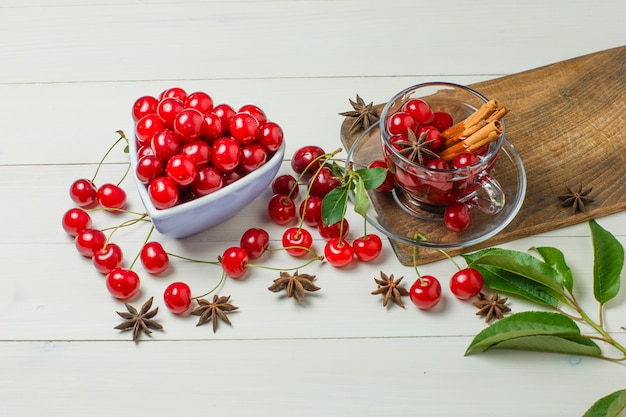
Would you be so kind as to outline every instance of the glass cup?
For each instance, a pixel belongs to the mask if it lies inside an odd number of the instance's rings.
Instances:
[[[489,175],[505,139],[504,124],[501,120],[502,134],[478,153],[478,163],[461,168],[447,169],[431,168],[408,159],[389,140],[394,136],[389,131],[389,118],[409,100],[419,98],[427,102],[433,111],[442,111],[452,115],[454,125],[464,119],[489,100],[481,94],[467,87],[451,83],[439,82],[430,82],[409,87],[395,95],[383,108],[380,119],[380,128],[383,153],[390,171],[394,174],[397,186],[393,193],[398,203],[409,212],[421,218],[441,218],[446,206],[453,202],[463,202],[488,214],[495,214],[501,211],[505,203],[505,194],[497,180]]]

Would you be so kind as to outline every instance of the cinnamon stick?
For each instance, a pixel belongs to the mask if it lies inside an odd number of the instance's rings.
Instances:
[[[502,124],[499,120],[495,120],[487,123],[471,135],[447,148],[439,153],[439,157],[447,161],[452,161],[455,157],[464,152],[473,152],[479,149],[483,146],[498,139],[502,133]]]
[[[445,140],[445,146],[448,147],[458,142],[463,137],[463,133],[468,129],[472,129],[472,128],[488,118],[499,109],[499,105],[497,99],[491,99],[463,120],[441,133]]]

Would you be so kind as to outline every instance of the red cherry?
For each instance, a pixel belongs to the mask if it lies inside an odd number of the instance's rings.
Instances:
[[[148,191],[152,204],[158,209],[164,209],[172,207],[176,205],[179,199],[179,191],[174,181],[168,177],[164,176],[160,176],[151,181],[148,186]]]
[[[357,259],[364,262],[370,262],[374,260],[379,256],[382,251],[382,240],[378,235],[374,234],[368,234],[358,238],[354,240],[352,246]]]
[[[213,113],[220,118],[224,136],[228,135],[230,132],[229,124],[230,126],[230,120],[236,113],[234,109],[230,106],[226,104],[219,104],[213,108]]]
[[[299,193],[299,188],[297,185],[297,180],[290,174],[285,174],[277,177],[273,180],[272,185],[272,190],[274,194],[282,194],[289,195],[290,198],[295,200]]]
[[[395,186],[395,179],[392,173],[388,169],[388,164],[383,160],[373,160],[368,166],[368,168],[382,168],[387,169],[386,175],[385,179],[381,185],[375,189],[375,191],[383,193],[392,191]]]
[[[167,270],[169,266],[169,257],[162,245],[159,242],[154,241],[150,242],[147,242],[142,248],[140,255],[140,259],[145,270],[149,273],[154,275],[159,274]]]
[[[185,313],[191,307],[191,292],[190,288],[186,283],[180,282],[174,282],[165,289],[163,298],[166,306],[172,313],[177,314]]]
[[[325,239],[331,239],[337,237],[341,235],[345,237],[349,231],[349,224],[348,220],[344,218],[340,221],[329,225],[324,225],[321,218],[318,224],[318,230],[321,236]]]
[[[463,152],[455,157],[452,161],[452,165],[456,168],[462,168],[473,165],[480,162],[480,158],[473,153],[469,152]]]
[[[445,227],[454,232],[460,232],[466,229],[470,226],[471,220],[471,213],[470,209],[466,204],[459,202],[454,202],[447,205],[444,214],[444,223]]]
[[[260,131],[260,125],[258,120],[254,116],[249,113],[236,113],[230,120],[229,124],[230,134],[240,145],[247,145],[253,142]]]
[[[432,276],[425,275],[417,279],[410,289],[409,294],[411,301],[419,308],[423,310],[427,310],[435,306],[441,300],[441,286],[438,280]]]
[[[325,259],[332,265],[336,267],[343,267],[351,263],[354,257],[354,252],[352,247],[344,238],[335,237],[326,242],[324,253]]]
[[[223,176],[214,166],[206,166],[199,169],[195,179],[191,186],[191,190],[196,197],[207,195],[220,189],[226,184]]]
[[[285,230],[282,237],[282,243],[287,253],[295,257],[300,257],[307,254],[312,246],[313,238],[308,230],[297,227],[292,227]]]
[[[123,254],[121,248],[116,243],[109,243],[93,254],[92,261],[96,269],[103,274],[107,274],[112,271],[112,270],[121,266],[123,259]]]
[[[90,208],[94,207],[97,203],[97,189],[93,182],[89,180],[85,179],[80,179],[75,181],[74,181],[70,187],[70,191],[69,191],[71,199],[79,206],[83,208]]]
[[[157,114],[147,114],[140,119],[136,122],[135,131],[135,135],[139,145],[144,145],[148,143],[155,134],[157,132],[165,128],[164,124]]]
[[[162,100],[165,98],[170,97],[178,98],[180,100],[184,102],[186,99],[187,95],[185,90],[179,87],[172,87],[165,90],[160,94],[159,99]]]
[[[482,290],[484,283],[483,275],[477,270],[473,268],[465,268],[459,270],[451,277],[450,284],[450,290],[458,299],[467,300],[477,295]]]
[[[203,114],[210,112],[213,108],[213,100],[208,94],[204,92],[199,91],[190,93],[186,98],[184,104],[185,108],[193,108],[199,111]]]
[[[429,123],[434,126],[441,132],[443,132],[449,128],[453,126],[453,118],[449,113],[445,112],[437,111],[439,112],[433,112],[433,121]]]
[[[62,226],[65,232],[74,237],[84,230],[90,228],[92,224],[92,220],[90,216],[87,212],[80,208],[72,208],[67,211],[64,215],[62,219]]]
[[[240,159],[239,168],[244,174],[252,172],[264,165],[266,163],[268,155],[266,150],[260,145],[256,143],[252,143],[241,148],[241,154]]]
[[[170,158],[166,165],[165,171],[167,176],[179,186],[186,186],[191,184],[195,179],[197,175],[196,165],[192,159],[187,155],[181,153],[175,155]]]
[[[416,134],[418,138],[425,134],[426,134],[425,142],[431,142],[427,148],[435,152],[439,151],[443,149],[445,145],[445,140],[441,134],[439,130],[432,126],[425,125],[418,128]]]
[[[434,169],[442,170],[447,169],[451,169],[450,165],[447,161],[440,158],[431,158],[426,161],[425,165],[427,168]]]
[[[310,175],[316,171],[323,164],[323,156],[325,153],[321,147],[312,145],[308,145],[298,149],[293,155],[291,162],[291,167],[295,173],[305,175]]]
[[[313,227],[318,227],[321,220],[322,203],[323,199],[317,196],[309,195],[306,199],[301,202],[299,209],[299,215],[303,220],[306,225]]]
[[[106,240],[106,236],[102,231],[95,229],[87,228],[78,233],[75,238],[75,245],[79,253],[84,256],[90,258],[94,256],[95,252],[103,248],[105,244]]]
[[[207,143],[211,143],[218,138],[223,137],[224,133],[224,129],[221,118],[217,114],[213,113],[209,113],[204,115],[204,119],[202,125],[201,132],[201,136]]]
[[[230,172],[236,169],[240,161],[241,155],[241,151],[239,143],[235,140],[227,137],[223,137],[214,141],[212,145],[211,155],[212,163],[216,168],[222,172]]]
[[[221,264],[224,271],[230,277],[237,279],[241,278],[247,270],[247,265],[249,258],[248,254],[242,247],[230,247],[225,250],[221,258]]]
[[[138,292],[140,285],[140,280],[138,275],[134,271],[123,268],[115,268],[106,275],[106,286],[111,295],[117,299],[124,300],[131,298]]]
[[[238,113],[247,113],[255,117],[255,119],[260,123],[258,124],[263,124],[267,122],[267,117],[265,113],[262,109],[255,105],[251,104],[247,104],[243,106],[238,110]]]
[[[184,109],[184,105],[183,101],[175,97],[166,97],[159,102],[156,112],[159,117],[165,126],[171,129],[174,125],[174,121],[178,113]]]
[[[211,148],[207,142],[203,140],[196,140],[184,144],[181,150],[181,153],[188,156],[194,163],[197,168],[203,167],[209,164],[210,160],[210,156]]]
[[[422,125],[431,123],[434,118],[432,109],[428,103],[421,99],[411,99],[404,105],[403,109],[406,113],[410,114],[417,123]]]
[[[155,114],[159,101],[157,98],[150,96],[144,96],[137,99],[134,104],[132,110],[133,119],[135,122],[144,116],[148,114]]]
[[[181,142],[170,129],[164,129],[157,132],[152,138],[150,143],[155,155],[163,161],[167,161],[174,155],[180,152],[182,146]]]
[[[337,178],[329,167],[324,166],[313,176],[309,179],[309,194],[322,198],[323,198],[331,191],[341,185],[341,182],[339,178]]]
[[[124,190],[120,187],[116,185],[112,184],[103,184],[98,190],[97,194],[100,205],[107,208],[114,209],[121,209],[125,206],[126,202],[126,194]]]
[[[179,111],[174,120],[173,128],[176,135],[179,138],[184,142],[190,142],[194,140],[199,139],[202,132],[202,128],[204,120],[204,115],[198,110],[191,108],[187,108]]]
[[[148,184],[151,180],[163,174],[163,163],[161,159],[154,155],[145,155],[138,160],[136,170],[136,175],[140,182],[144,184]]]
[[[248,253],[249,259],[255,259],[261,256],[269,246],[269,242],[270,238],[268,232],[260,228],[250,228],[243,233],[240,242],[240,247]]]
[[[291,222],[296,217],[296,207],[294,202],[287,195],[281,194],[275,194],[270,199],[268,205],[268,213],[270,217],[276,224],[283,225]]]
[[[387,128],[390,134],[395,135],[402,134],[406,134],[408,130],[415,131],[418,125],[414,118],[409,114],[402,111],[398,111],[391,116],[388,120],[388,126]]]
[[[261,125],[260,130],[255,141],[262,146],[269,152],[274,152],[278,150],[281,146],[283,142],[284,138],[284,133],[281,127],[277,123],[273,122],[267,122]]]

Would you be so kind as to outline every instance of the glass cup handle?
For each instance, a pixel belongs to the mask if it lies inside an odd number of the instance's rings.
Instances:
[[[496,214],[501,211],[505,204],[505,195],[498,181],[485,172],[483,172],[475,178],[474,183],[476,190],[461,200],[461,201],[490,215]]]

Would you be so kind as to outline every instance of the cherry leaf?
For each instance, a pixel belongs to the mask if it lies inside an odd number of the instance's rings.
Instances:
[[[355,173],[362,181],[365,189],[369,190],[374,189],[380,186],[384,181],[386,177],[387,173],[387,169],[380,167],[373,168],[367,168],[356,170]]]
[[[322,200],[322,221],[324,225],[329,225],[341,221],[344,217],[346,209],[348,197],[348,191],[349,185],[347,184],[341,187],[337,187],[330,191]]]
[[[564,354],[598,357],[601,356],[601,350],[595,342],[585,337],[569,337],[549,335],[533,335],[531,336],[524,336],[503,341],[490,347],[498,349],[511,349],[541,352]]]
[[[604,304],[613,298],[618,294],[620,287],[620,277],[624,262],[624,249],[620,242],[609,232],[603,228],[595,221],[591,220],[589,223],[590,227],[594,253],[594,294],[595,298],[599,303]]]
[[[370,204],[365,185],[363,180],[360,176],[356,180],[356,184],[354,192],[354,211],[365,218]]]
[[[580,337],[580,330],[572,319],[558,313],[548,312],[528,311],[511,315],[504,318],[487,327],[476,336],[470,344],[465,353],[467,355],[483,352],[505,341],[517,338],[523,337],[543,335],[548,335],[566,338],[573,338]]]
[[[614,392],[596,401],[587,411],[582,417],[618,417],[622,411],[626,409],[626,389],[622,389]]]
[[[572,293],[573,287],[573,276],[570,268],[566,263],[564,255],[559,249],[552,247],[533,247],[533,249],[541,255],[545,262],[559,272],[559,273],[564,279],[564,284],[568,291]]]

